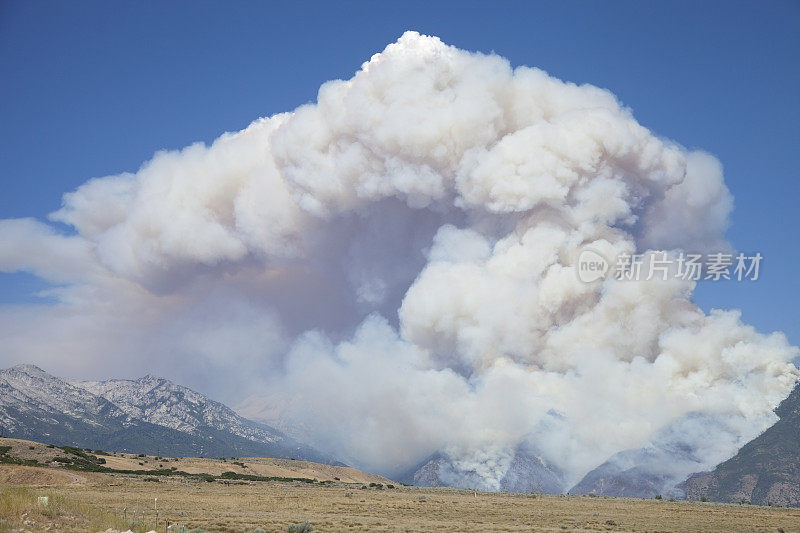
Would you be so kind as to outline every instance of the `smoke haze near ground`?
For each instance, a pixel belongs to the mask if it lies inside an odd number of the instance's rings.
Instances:
[[[93,179],[67,195],[49,223],[28,219],[0,219],[0,271],[26,271],[52,283],[53,304],[1,306],[0,325],[4,363],[33,362],[52,372],[82,377],[136,376],[151,370],[241,401],[244,412],[280,425],[320,449],[366,469],[394,475],[439,450],[454,458],[452,476],[463,475],[481,488],[495,489],[520,445],[532,450],[572,483],[617,452],[659,443],[690,448],[699,465],[711,468],[776,420],[772,410],[790,392],[799,375],[791,360],[799,354],[780,333],[762,335],[740,321],[738,311],[703,312],[690,301],[695,283],[678,280],[580,282],[575,271],[577,255],[586,247],[608,256],[652,250],[711,252],[729,250],[724,235],[734,201],[724,184],[721,163],[707,153],[687,150],[646,130],[609,91],[562,82],[533,67],[512,68],[504,58],[450,48],[438,39],[409,32],[364,64],[352,79],[324,83],[315,104],[253,122],[247,129],[178,151],[158,153],[135,173]]]

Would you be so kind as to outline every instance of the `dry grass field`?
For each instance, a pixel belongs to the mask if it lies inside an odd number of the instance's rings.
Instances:
[[[117,470],[148,471],[164,469],[173,469],[192,474],[209,474],[217,476],[230,470],[239,474],[271,477],[304,478],[322,481],[338,481],[354,483],[392,483],[390,479],[351,468],[327,465],[318,463],[297,460],[266,458],[232,458],[222,459],[183,457],[178,458],[149,456],[115,452],[102,452],[103,466]],[[0,449],[8,448],[7,455],[24,460],[33,460],[40,464],[45,464],[57,457],[70,455],[57,447],[33,441],[0,437]]]
[[[388,489],[336,482],[331,484],[312,484],[300,482],[209,482],[169,477],[152,482],[138,476],[67,472],[57,469],[4,465],[0,469],[0,531],[103,531],[109,528],[124,529],[130,526],[138,533],[155,529],[154,498],[158,498],[159,520],[157,531],[164,531],[167,521],[210,531],[254,531],[258,526],[267,531],[286,531],[289,525],[307,521],[319,532],[330,531],[641,531],[800,532],[800,509],[702,503],[584,497],[475,493],[467,491],[402,487]],[[37,496],[48,496],[51,502],[47,509],[36,508]]]

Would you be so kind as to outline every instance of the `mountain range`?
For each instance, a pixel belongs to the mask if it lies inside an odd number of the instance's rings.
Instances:
[[[193,390],[151,374],[135,380],[69,381],[57,378],[33,365],[20,365],[0,371],[0,435],[84,448],[168,456],[293,458],[338,465],[334,459],[265,424],[242,417],[229,408]],[[449,486],[518,492],[570,493],[628,497],[676,496],[690,499],[761,504],[800,505],[800,386],[776,408],[779,421],[710,472],[698,472],[701,462],[679,438],[682,423],[711,423],[690,417],[665,430],[663,436],[645,449],[621,451],[590,472],[575,486],[565,485],[563,474],[527,449],[517,449],[501,479],[489,487],[479,474],[467,472],[443,452],[435,454],[400,477],[402,482],[422,486]]]
[[[303,459],[318,462],[339,464],[332,458],[291,438],[272,427],[243,418],[226,406],[192,390],[151,374],[136,380],[84,381],[67,381],[51,375],[34,365],[19,365],[0,371],[0,433],[5,436],[27,439],[60,445],[167,456],[198,456],[202,457],[251,456]]]
[[[702,424],[712,433],[723,428],[715,426],[716,422],[699,414],[690,414],[678,420],[657,434],[650,445],[643,448],[619,452],[589,472],[574,486],[565,485],[562,474],[556,469],[546,464],[533,452],[519,448],[496,486],[486,487],[480,477],[457,469],[453,460],[444,453],[436,453],[398,478],[405,483],[422,486],[449,486],[518,492],[589,494],[617,497],[653,498],[658,496],[739,503],[743,501],[755,504],[800,505],[800,385],[776,409],[779,421],[759,436],[743,446],[735,456],[723,462],[710,472],[702,472],[704,461],[696,455],[692,446],[681,439],[687,424]]]

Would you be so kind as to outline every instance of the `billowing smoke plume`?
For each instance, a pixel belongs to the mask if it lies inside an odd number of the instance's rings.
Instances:
[[[511,68],[504,58],[461,51],[411,31],[366,62],[351,80],[324,83],[315,104],[257,121],[241,132],[223,135],[212,144],[157,154],[137,172],[91,180],[66,197],[51,219],[75,231],[29,219],[0,220],[0,270],[29,271],[55,285],[47,294],[56,302],[0,308],[3,363],[29,361],[68,375],[135,375],[154,370],[242,403],[246,411],[291,429],[312,444],[358,466],[393,475],[437,452],[448,454],[448,481],[496,489],[520,447],[531,450],[569,485],[617,452],[653,446],[667,436],[706,468],[723,459],[776,420],[771,410],[789,393],[799,374],[790,361],[798,354],[782,334],[762,335],[740,322],[737,311],[702,312],[691,301],[693,281],[578,281],[576,255],[586,246],[607,256],[651,250],[726,251],[724,235],[732,205],[719,162],[707,153],[688,151],[647,131],[607,90],[564,83],[530,67]]]

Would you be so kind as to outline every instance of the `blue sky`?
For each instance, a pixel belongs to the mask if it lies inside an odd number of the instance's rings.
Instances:
[[[135,170],[157,150],[179,148],[196,141],[211,141],[224,131],[239,130],[257,117],[287,110],[315,99],[318,86],[328,79],[350,77],[363,62],[409,29],[439,36],[446,42],[468,50],[495,51],[517,65],[537,66],[564,80],[598,85],[614,92],[643,125],[690,148],[703,148],[720,158],[736,204],[728,237],[737,249],[765,255],[759,282],[702,283],[694,295],[702,308],[742,308],[744,321],[763,331],[784,330],[793,344],[800,344],[800,314],[797,303],[800,271],[800,181],[799,160],[800,3],[794,2],[553,2],[549,3],[407,2],[285,2],[4,2],[0,6],[0,176],[0,218],[32,216],[42,218],[60,206],[61,194],[94,177]],[[0,274],[0,303],[33,301],[42,284],[27,274]]]

